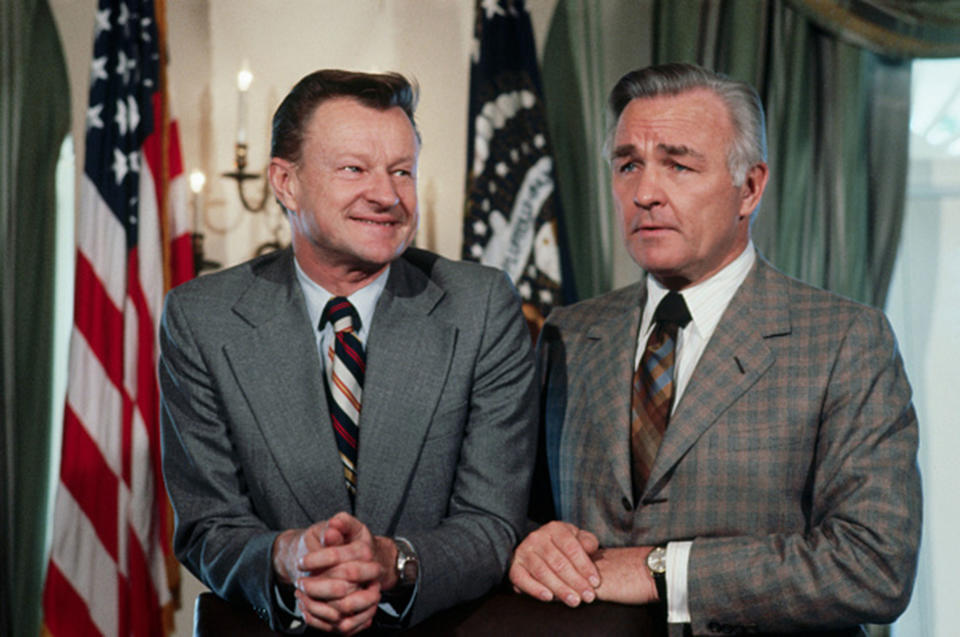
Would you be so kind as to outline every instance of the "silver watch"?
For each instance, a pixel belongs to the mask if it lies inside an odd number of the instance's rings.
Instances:
[[[416,582],[419,570],[419,564],[417,554],[410,542],[403,538],[394,538],[397,551],[395,566],[398,587],[413,587]]]

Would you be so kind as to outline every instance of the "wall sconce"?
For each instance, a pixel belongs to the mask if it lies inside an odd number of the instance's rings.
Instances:
[[[246,170],[247,162],[247,110],[246,97],[253,80],[253,74],[244,66],[238,73],[237,77],[238,99],[238,123],[235,147],[235,171],[223,173],[223,177],[234,179],[237,183],[239,198],[244,208],[250,212],[260,212],[264,210],[269,199],[270,190],[266,174],[253,173]],[[263,183],[259,200],[252,202],[247,199],[244,189],[244,182],[261,179]]]
[[[245,210],[255,213],[268,213],[262,218],[269,224],[273,238],[262,243],[255,248],[254,255],[258,255],[275,250],[283,249],[288,242],[283,237],[285,226],[285,215],[267,207],[272,195],[266,171],[262,174],[247,171],[248,158],[247,129],[247,94],[254,79],[245,62],[242,69],[237,73],[238,104],[238,116],[235,149],[235,171],[223,173],[222,176],[236,181],[239,198]],[[250,201],[245,194],[244,182],[262,180],[262,187],[257,201]],[[218,232],[225,233],[229,231],[212,228]]]
[[[202,200],[202,193],[206,180],[204,173],[196,170],[189,174],[189,186],[192,193],[191,202],[193,210],[193,226],[194,230],[191,236],[193,252],[195,275],[199,275],[202,271],[219,269],[222,265],[218,262],[210,261],[204,258],[203,246],[204,236],[202,232],[205,218]]]

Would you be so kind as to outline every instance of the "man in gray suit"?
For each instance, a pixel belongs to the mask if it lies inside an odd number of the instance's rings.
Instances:
[[[613,194],[629,252],[646,273],[642,282],[552,313],[543,330],[538,351],[543,386],[541,451],[549,481],[540,503],[553,504],[548,523],[528,535],[516,551],[509,576],[517,589],[544,600],[559,599],[571,606],[597,599],[632,604],[664,602],[671,633],[717,634],[794,632],[860,634],[862,622],[891,622],[905,608],[911,592],[920,537],[921,495],[916,459],[918,431],[910,390],[893,335],[882,313],[789,278],[763,260],[750,241],[750,223],[768,180],[762,106],[752,87],[691,65],[671,64],[630,72],[614,87],[609,103],[615,125],[608,142]]]
[[[167,295],[160,333],[164,477],[176,515],[175,550],[180,560],[219,596],[249,605],[276,630],[299,632],[308,626],[349,635],[376,623],[410,625],[443,608],[481,595],[502,579],[524,523],[535,446],[536,368],[516,292],[502,272],[408,248],[417,226],[416,174],[420,141],[413,119],[416,91],[402,76],[327,70],[308,75],[294,87],[275,113],[269,180],[292,225],[292,247],[186,283]]]

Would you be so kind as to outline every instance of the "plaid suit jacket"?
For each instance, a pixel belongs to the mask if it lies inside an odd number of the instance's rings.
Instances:
[[[656,545],[676,540],[693,540],[688,569],[688,595],[694,633],[812,631],[853,628],[864,622],[889,622],[904,609],[912,589],[921,527],[921,491],[916,459],[918,429],[909,386],[892,332],[882,312],[790,279],[760,259],[733,298],[703,354],[672,418],[644,492],[634,506],[630,475],[629,425],[631,378],[645,288],[641,283],[551,313],[538,346],[542,393],[541,476],[549,474],[549,493],[557,517],[597,533],[602,546]]]

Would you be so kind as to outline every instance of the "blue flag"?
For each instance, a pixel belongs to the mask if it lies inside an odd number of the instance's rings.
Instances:
[[[564,293],[561,254],[560,202],[542,98],[532,27],[523,0],[478,0],[476,5],[474,49],[472,57],[468,129],[467,182],[462,258],[501,268],[508,273],[522,296],[524,314],[535,337],[551,308],[573,299],[571,293]]]

